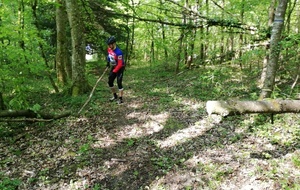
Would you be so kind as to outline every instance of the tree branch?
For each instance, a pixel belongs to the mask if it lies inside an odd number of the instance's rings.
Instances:
[[[6,117],[11,118],[24,117],[24,119],[1,119],[0,121],[50,121],[60,119],[64,117],[67,117],[71,115],[71,112],[67,112],[60,114],[56,115],[58,114],[43,113],[39,112],[37,113],[31,110],[1,110],[0,113],[0,118],[4,118]]]

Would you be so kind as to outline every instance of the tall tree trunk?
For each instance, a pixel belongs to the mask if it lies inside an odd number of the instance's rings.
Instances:
[[[24,59],[26,62],[27,65],[28,63],[28,59],[27,59],[25,51],[26,51],[25,46],[24,36],[25,28],[24,11],[25,13],[25,5],[23,0],[20,0],[19,2],[18,13],[18,17],[19,31],[18,31],[20,39],[19,41],[19,45],[21,49],[22,49],[24,53],[23,56],[24,54]],[[20,62],[22,62],[21,60]]]
[[[260,95],[260,99],[269,98],[271,95],[273,91],[275,80],[278,62],[279,57],[280,53],[280,47],[279,43],[281,39],[281,34],[284,27],[284,21],[288,0],[280,0],[279,4],[275,12],[275,19],[274,19],[272,31],[270,45],[270,56],[269,61],[267,65],[266,75],[266,79],[264,81],[262,90]]]
[[[224,27],[222,27],[224,26],[220,27],[221,31],[221,35],[220,50],[220,64],[224,63],[223,62],[224,54],[224,42],[225,44],[224,39],[225,39],[224,34]],[[223,21],[224,18],[224,9],[222,9],[222,13],[221,15]],[[225,4],[225,0],[222,0],[222,6],[223,8]]]
[[[169,68],[168,57],[168,52],[166,44],[166,40],[165,27],[164,23],[161,23],[162,33],[163,46],[164,52],[164,59],[163,57],[164,62],[163,62],[165,69],[168,69]],[[164,4],[162,0],[158,1],[160,2],[160,7],[162,8],[161,13],[161,14],[165,14],[166,12],[165,10],[164,12],[162,11],[163,9]]]
[[[127,22],[127,34],[126,47],[126,51],[127,57],[126,55],[125,62],[128,67],[130,64],[131,59],[133,52],[134,43],[135,31],[135,4],[134,0],[130,0],[131,6],[131,8],[133,11],[132,23],[130,25],[130,18],[126,18]]]
[[[192,65],[192,64],[194,61],[194,54],[195,42],[197,34],[197,30],[196,28],[191,30],[191,39],[189,45],[190,50],[189,51],[189,56],[187,64],[187,66],[190,70]],[[191,18],[190,23],[194,24],[195,25],[199,24],[198,23],[197,19],[195,16],[194,18],[192,14],[190,16]],[[199,0],[198,2],[197,0],[196,5],[192,6],[191,10],[192,9],[195,12],[197,12],[199,7]],[[203,43],[201,42],[202,44],[200,45],[203,45]]]
[[[244,42],[243,39],[243,32],[241,32],[239,36],[239,44],[238,55],[238,59],[241,59],[242,55],[242,47]],[[242,0],[242,5],[240,15],[241,19],[241,23],[244,23],[244,19],[245,5],[245,0]],[[241,70],[243,68],[242,61],[238,61],[240,62],[240,66]]]
[[[293,11],[294,11],[297,1],[298,0],[294,0],[294,2],[290,1],[290,3],[288,3],[287,11],[286,16],[286,32],[285,32],[288,37],[290,35],[291,27],[291,16]],[[294,53],[291,53],[290,48],[286,48],[285,51],[285,59],[284,57],[285,63],[289,63],[291,61],[290,58],[291,56],[289,55]]]
[[[66,33],[67,19],[67,15],[65,7],[65,3],[64,0],[57,0],[57,4],[60,5],[56,7],[56,22],[57,42],[56,63],[56,68],[58,84],[59,83],[63,85],[67,84],[67,71],[66,66],[69,59],[68,58],[67,44]]]
[[[267,66],[267,65],[269,61],[269,46],[267,46],[266,49],[266,53],[265,57],[263,61],[263,66],[261,76],[259,81],[258,84],[258,85],[261,89],[266,78]],[[274,19],[275,11],[276,0],[271,0],[269,9],[269,13],[268,28],[270,31],[271,34],[271,30],[272,24]],[[269,36],[268,39],[270,38]]]
[[[184,64],[187,65],[188,63],[188,54],[189,48],[188,43],[189,45],[188,38],[188,34],[190,33],[190,29],[189,28],[187,32],[186,30],[186,40],[183,41],[184,49]],[[185,0],[185,6],[184,4],[185,10],[187,10],[189,9],[189,1],[187,0]],[[183,13],[183,20],[185,21],[183,21],[186,25],[187,21],[187,18],[185,13]]]
[[[66,0],[66,8],[68,16],[68,18],[71,30],[72,52],[72,85],[71,90],[72,96],[76,96],[85,93],[89,90],[90,86],[87,83],[87,81],[85,75],[85,48],[84,27],[83,20],[80,15],[81,15],[81,13],[79,5],[77,0]]]
[[[202,44],[203,44],[203,48],[201,45],[202,56],[201,57],[203,62],[205,63],[205,61],[207,57],[208,53],[207,53],[209,45],[210,45],[208,40],[206,40],[205,39],[208,37],[209,33],[209,25],[207,25],[206,27],[205,34],[204,32],[200,32],[204,34],[203,39],[205,40]],[[209,7],[209,0],[207,0],[205,1],[206,7],[206,16],[208,17],[210,12]]]
[[[5,110],[5,106],[6,107],[4,103],[2,92],[0,92],[0,110]]]
[[[180,36],[178,40],[179,41],[178,48],[177,59],[175,67],[175,72],[177,73],[179,72],[179,68],[181,57],[181,53],[183,44],[184,32],[182,31]],[[184,30],[183,28],[182,30]]]
[[[53,78],[50,73],[50,67],[48,63],[47,55],[46,55],[44,46],[39,40],[39,46],[41,51],[42,57],[44,60],[46,66],[49,70],[44,71],[46,72],[51,84],[57,94],[59,91],[59,90]],[[34,0],[32,3],[32,10],[34,21],[34,23],[38,31],[37,34],[41,39],[42,37],[42,36],[40,32],[40,27],[38,21],[38,16],[36,10],[38,6],[38,0]]]
[[[166,42],[165,28],[164,24],[161,24],[162,30],[163,47],[164,49],[164,59],[163,57],[164,61],[164,65],[165,69],[168,69],[169,66],[168,59],[169,61],[168,56],[168,51],[166,45],[165,46]]]
[[[151,35],[151,44],[150,48],[151,46],[150,53],[150,62],[153,63],[154,63],[155,59],[155,52],[154,45],[155,47],[154,42],[155,38],[154,37],[154,26],[152,26],[151,29],[150,33]]]
[[[185,36],[185,30],[186,29],[182,28],[180,34],[180,36],[178,40],[179,43],[178,46],[177,58],[175,68],[175,72],[178,73],[179,71],[179,67],[181,59],[181,53],[183,48],[184,48],[184,56],[186,53],[186,47],[183,47],[184,45],[184,40],[183,40]],[[183,10],[182,18],[182,22],[185,26],[186,22],[186,15],[184,13],[184,8]],[[189,0],[186,0],[185,3],[185,8],[187,5],[187,1]]]

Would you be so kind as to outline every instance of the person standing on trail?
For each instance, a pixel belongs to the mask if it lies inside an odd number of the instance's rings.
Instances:
[[[113,95],[113,97],[109,100],[111,101],[115,101],[119,104],[123,103],[123,87],[122,85],[123,73],[125,69],[125,64],[122,51],[117,47],[116,42],[116,37],[112,36],[108,38],[106,42],[108,46],[107,53],[108,51],[107,62],[107,67],[111,67],[111,68],[108,79],[108,84],[110,88]],[[115,79],[117,79],[117,84],[119,92],[119,97],[117,94],[114,84]]]

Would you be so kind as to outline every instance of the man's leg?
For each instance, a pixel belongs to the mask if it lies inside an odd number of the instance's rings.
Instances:
[[[119,99],[118,98],[115,87],[114,86],[114,81],[117,76],[115,73],[111,72],[110,73],[110,74],[108,78],[108,84],[110,88],[113,95],[113,96],[114,97],[109,100],[112,101]]]
[[[123,103],[123,93],[124,93],[122,84],[123,74],[124,68],[123,68],[118,72],[117,77],[117,81],[119,92],[119,99],[118,103]]]

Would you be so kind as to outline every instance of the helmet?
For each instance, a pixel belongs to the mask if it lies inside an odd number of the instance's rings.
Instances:
[[[108,38],[106,42],[107,44],[108,45],[112,44],[116,42],[116,38],[113,36],[112,36]]]

